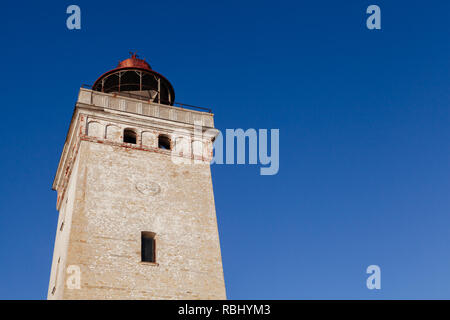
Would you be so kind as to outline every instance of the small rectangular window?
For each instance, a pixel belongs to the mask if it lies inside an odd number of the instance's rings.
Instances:
[[[123,142],[127,143],[136,144],[137,139],[137,135],[135,131],[131,129],[125,129],[124,132],[123,138]]]
[[[144,262],[156,262],[155,255],[155,234],[151,232],[142,232],[141,235],[141,261]]]

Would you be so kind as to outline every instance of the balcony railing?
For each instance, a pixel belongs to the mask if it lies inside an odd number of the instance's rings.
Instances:
[[[152,101],[147,97],[141,95],[135,94],[128,92],[114,92],[113,95],[120,96],[129,97],[135,99],[146,101],[152,103],[157,103],[154,101]],[[212,109],[210,108],[195,106],[193,105],[176,102],[174,102],[174,106],[186,109],[190,109],[197,110],[205,112],[212,113]],[[80,87],[85,88],[92,90],[92,85],[84,84]],[[160,104],[164,104],[168,105],[170,104],[166,101],[160,101],[159,105]]]
[[[213,116],[210,109],[191,106],[184,104],[178,104],[174,106],[153,102],[138,95],[129,96],[128,93],[105,93],[88,89],[84,86],[82,86],[79,93],[78,102],[90,105],[111,109],[133,113],[141,115],[154,117],[181,122],[189,124],[200,124],[206,127],[214,127]],[[201,111],[193,109],[194,108],[208,111]]]

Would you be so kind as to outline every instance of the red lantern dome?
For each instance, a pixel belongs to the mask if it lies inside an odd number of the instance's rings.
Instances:
[[[148,63],[143,59],[139,59],[134,52],[130,58],[119,62],[118,66],[114,69],[107,72],[100,76],[95,82],[93,86],[93,90],[109,93],[115,92],[131,96],[135,95],[141,98],[147,98],[153,102],[171,105],[173,105],[175,97],[175,92],[170,82],[162,75],[154,71]]]

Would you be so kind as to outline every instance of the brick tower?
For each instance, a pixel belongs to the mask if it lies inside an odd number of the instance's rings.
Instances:
[[[59,216],[47,299],[222,299],[226,298],[210,168],[213,141],[218,132],[214,127],[211,111],[195,110],[188,105],[174,106],[175,91],[169,81],[151,68],[149,64],[133,54],[131,58],[121,61],[118,67],[102,75],[90,89],[81,87],[52,188],[57,191],[57,208]]]

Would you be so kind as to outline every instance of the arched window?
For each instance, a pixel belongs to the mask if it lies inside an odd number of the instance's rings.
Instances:
[[[161,134],[161,135],[158,136],[158,148],[168,150],[172,149],[171,148],[171,143],[170,138],[166,135]]]
[[[125,129],[124,132],[123,138],[123,142],[127,143],[136,144],[137,138],[136,132],[132,129]]]

